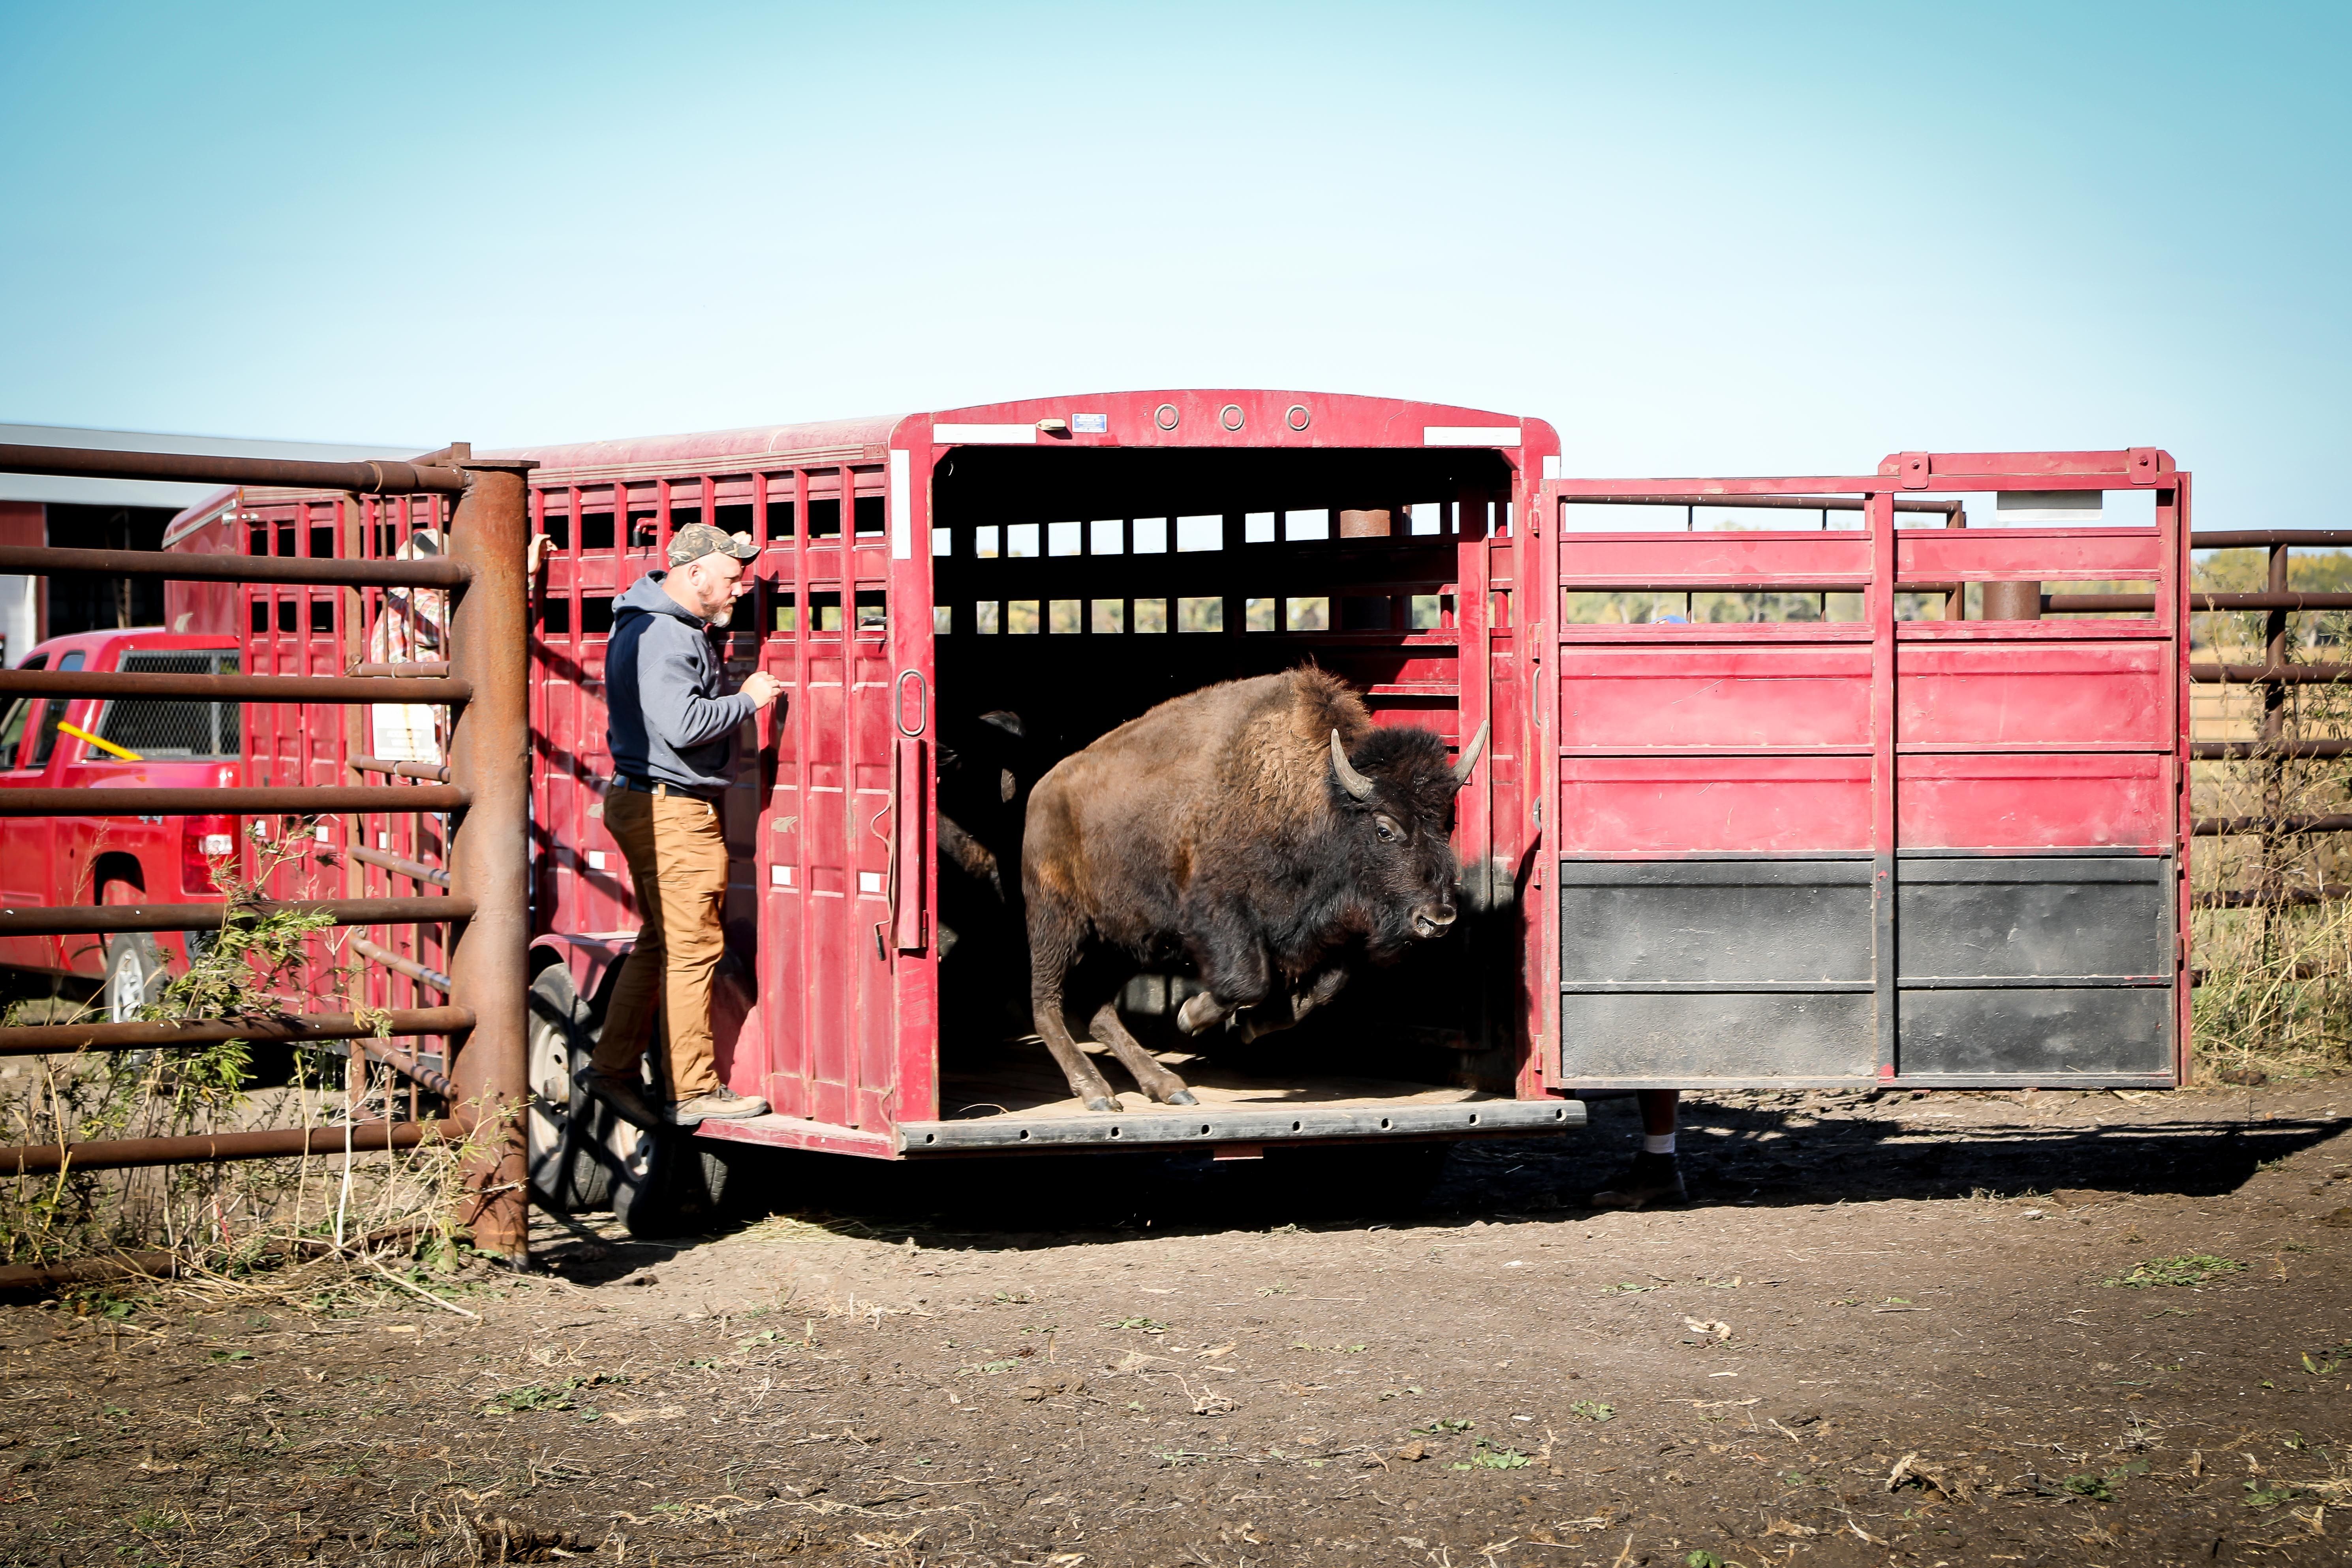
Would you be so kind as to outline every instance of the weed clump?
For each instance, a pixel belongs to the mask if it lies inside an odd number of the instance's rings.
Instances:
[[[2126,1273],[2109,1277],[2101,1282],[2109,1288],[2199,1287],[2222,1276],[2243,1270],[2247,1265],[2238,1260],[2209,1255],[2183,1255],[2145,1260],[2133,1266]]]
[[[453,1222],[462,1147],[427,1144],[412,1150],[125,1169],[76,1169],[0,1179],[0,1264],[40,1264],[123,1251],[172,1253],[182,1271],[220,1277],[285,1260],[365,1253],[389,1241],[446,1259],[454,1251]],[[260,1067],[248,1039],[137,1050],[88,1049],[19,1059],[0,1074],[0,1142],[35,1146],[280,1129],[327,1129],[347,1122],[403,1119],[435,1110],[356,1048],[300,1043]],[[309,871],[315,842],[304,826],[273,840],[258,822],[249,831],[252,879],[230,886],[218,928],[191,936],[189,963],[139,1013],[142,1022],[237,1022],[284,1017],[302,994],[363,996],[339,957],[345,938],[320,913],[256,907],[265,888]],[[77,1024],[100,1017],[98,1000],[82,1006],[47,997],[9,1007],[6,1023]],[[366,1016],[364,1002],[345,1000],[345,1008]]]

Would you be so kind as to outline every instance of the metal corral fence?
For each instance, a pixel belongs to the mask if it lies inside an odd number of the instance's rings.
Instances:
[[[2299,737],[2291,731],[2288,687],[2352,681],[2352,662],[2288,662],[2291,615],[2352,610],[2352,593],[2301,592],[2289,588],[2290,550],[2352,547],[2352,531],[2260,530],[2192,531],[2192,550],[2264,549],[2268,553],[2267,586],[2254,592],[2189,592],[2190,612],[2265,613],[2263,656],[2259,664],[2198,660],[2189,665],[2192,684],[2251,688],[2260,694],[2260,719],[2252,738],[2193,740],[2190,754],[2195,761],[2265,761],[2278,765],[2291,760],[2352,756],[2352,739]],[[2295,815],[2279,806],[2275,765],[2268,808],[2263,813],[2196,817],[2194,837],[2259,836],[2265,866],[2273,862],[2277,839],[2300,834],[2352,831],[2352,815]],[[2000,585],[2012,593],[1996,619],[2031,619],[2047,614],[2153,611],[2154,595],[2131,593],[2040,594],[2036,584]],[[2308,903],[2351,895],[2352,887],[2332,885],[2316,889],[2257,888],[2199,893],[2196,907],[2232,909]]]
[[[2260,761],[2267,764],[2262,813],[2196,818],[2193,831],[2200,837],[2256,836],[2260,841],[2260,885],[2197,895],[2199,908],[2251,909],[2315,903],[2352,895],[2352,886],[2285,887],[2276,876],[2280,840],[2292,836],[2352,831],[2352,815],[2294,814],[2284,810],[2284,764],[2291,760],[2352,756],[2352,740],[2294,735],[2288,687],[2352,681],[2352,662],[2288,662],[2290,615],[2352,610],[2352,594],[2298,592],[2289,588],[2290,551],[2295,547],[2339,549],[2352,544],[2352,531],[2217,531],[2191,534],[2193,549],[2263,548],[2268,552],[2266,586],[2258,592],[2191,594],[2193,611],[2265,612],[2262,663],[2194,662],[2191,679],[2200,684],[2249,687],[2260,691],[2261,706],[2256,732],[2252,738],[2195,742],[2191,755],[2198,761]]]
[[[518,1117],[524,1096],[529,910],[527,462],[475,460],[464,445],[402,462],[315,462],[0,445],[0,472],[314,489],[360,495],[448,498],[448,552],[436,559],[370,560],[354,547],[324,559],[29,547],[0,547],[0,572],[44,575],[67,571],[203,582],[446,590],[451,600],[446,662],[363,665],[339,676],[0,670],[0,694],[359,705],[402,702],[446,708],[450,721],[446,768],[357,767],[420,782],[347,786],[0,791],[0,815],[90,816],[446,812],[446,866],[414,868],[421,881],[448,889],[440,896],[314,900],[0,909],[0,934],[59,935],[183,931],[298,910],[341,927],[447,925],[447,973],[426,972],[447,1005],[354,1014],[299,1012],[211,1020],[0,1026],[0,1056],[202,1047],[222,1041],[347,1041],[355,1077],[374,1060],[446,1101],[446,1113],[431,1119],[0,1148],[0,1176],[384,1150],[443,1140],[468,1146],[467,1222],[479,1250],[520,1263],[527,1254],[527,1206]],[[355,952],[408,973],[414,962],[354,941]]]

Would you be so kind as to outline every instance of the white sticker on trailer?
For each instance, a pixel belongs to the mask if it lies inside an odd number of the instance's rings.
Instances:
[[[1425,426],[1423,445],[1434,447],[1493,447],[1513,448],[1521,446],[1522,429],[1517,426]]]
[[[894,559],[910,559],[912,545],[912,532],[909,493],[910,453],[904,449],[893,449],[890,453],[888,479],[888,497]]]
[[[1020,424],[938,424],[933,426],[933,441],[940,444],[1035,444],[1038,433],[1034,423]]]
[[[1543,458],[1541,467],[1541,478],[1545,480],[1559,480],[1565,477],[1561,468],[1562,458],[1559,455],[1549,455]]]

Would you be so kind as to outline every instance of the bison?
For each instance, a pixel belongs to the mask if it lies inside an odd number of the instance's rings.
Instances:
[[[1485,724],[1453,765],[1439,734],[1415,727],[1375,728],[1360,699],[1339,679],[1312,667],[1210,687],[1161,704],[1059,763],[1035,784],[1026,811],[1022,870],[1031,953],[1031,1001],[1036,1028],[1088,1110],[1119,1110],[1108,1083],[1075,1042],[1066,1017],[1082,1016],[1151,1099],[1177,1106],[1198,1103],[1181,1078],[1153,1058],[1124,1026],[1115,1007],[1118,988],[1141,965],[1189,955],[1207,990],[1186,999],[1177,1023],[1192,1035],[1223,1023],[1248,1037],[1291,1026],[1338,993],[1357,962],[1392,963],[1411,943],[1441,936],[1456,919],[1454,803],[1487,739]]]
[[[1028,1016],[1025,950],[1021,919],[1018,856],[1026,788],[1036,777],[1035,753],[1020,714],[998,709],[962,724],[942,719],[937,759],[936,789],[940,879],[938,945],[941,1018],[986,1030],[991,1037],[1024,1032]]]

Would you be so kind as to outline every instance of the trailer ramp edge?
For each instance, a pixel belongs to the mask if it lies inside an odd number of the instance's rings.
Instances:
[[[1101,1113],[1034,1117],[1005,1115],[959,1121],[904,1122],[897,1130],[899,1150],[909,1155],[1040,1147],[1164,1145],[1541,1134],[1580,1130],[1586,1123],[1586,1109],[1580,1101],[1493,1100],[1422,1106],[1226,1110],[1159,1108],[1132,1114]]]

